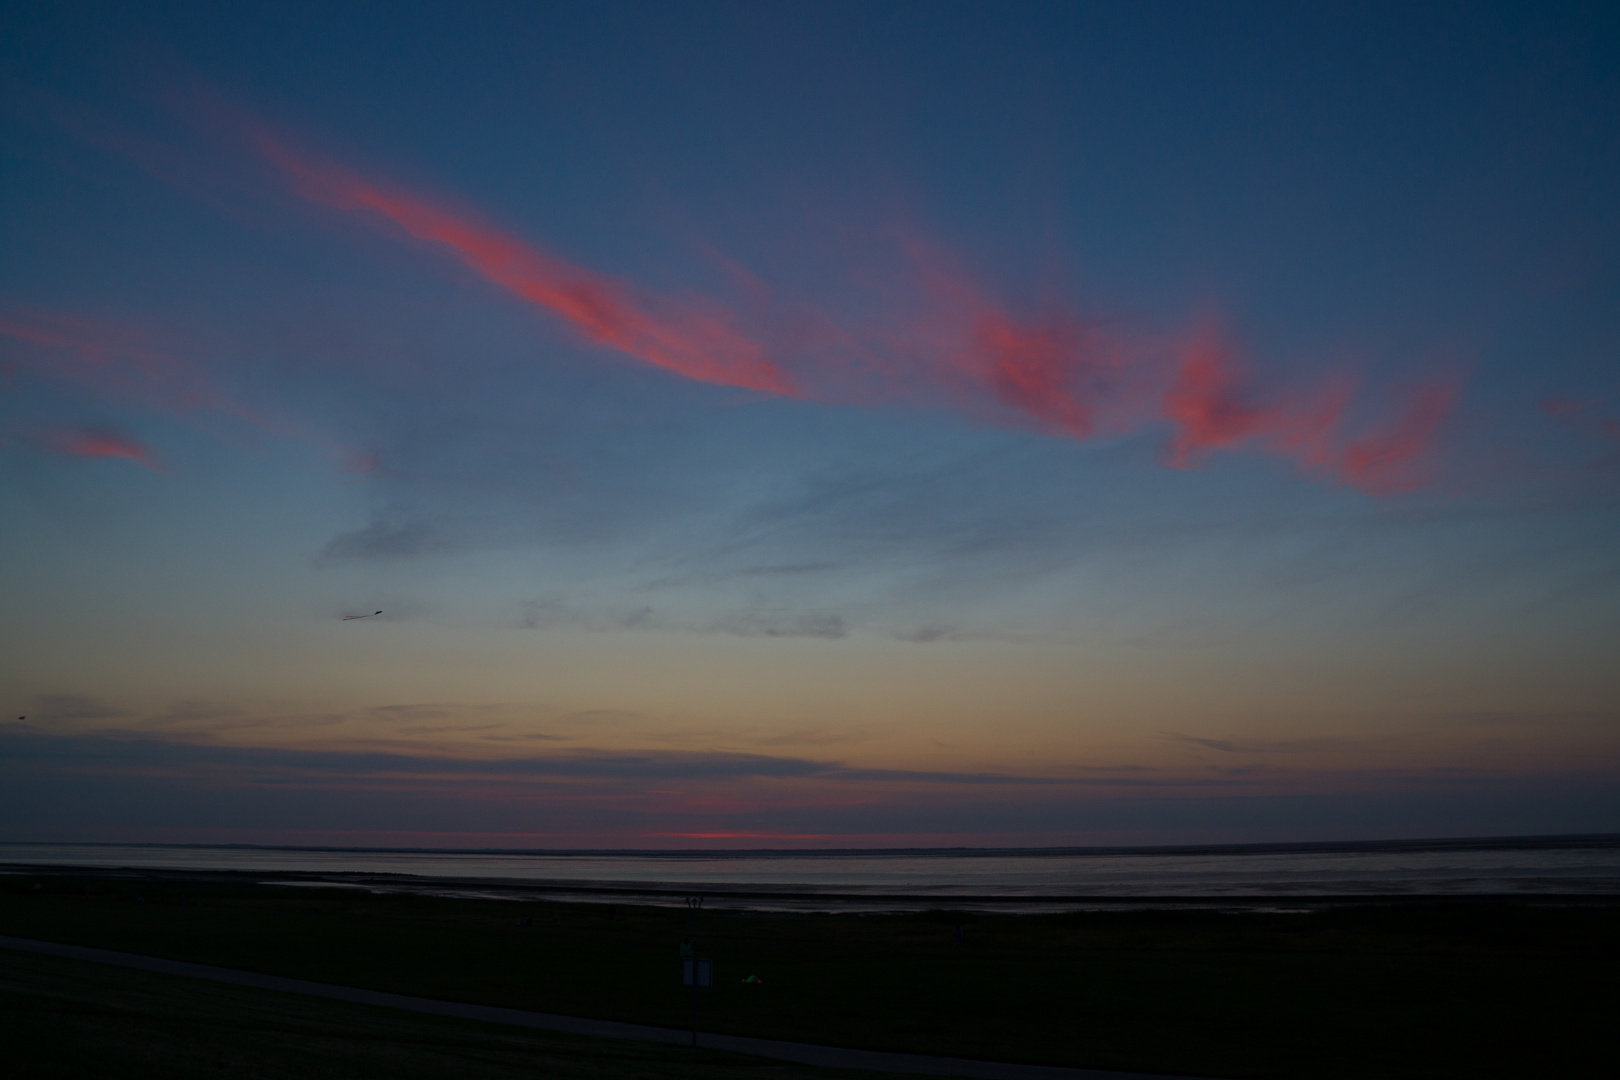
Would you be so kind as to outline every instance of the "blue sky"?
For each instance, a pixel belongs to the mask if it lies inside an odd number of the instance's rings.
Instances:
[[[152,839],[485,844],[1101,843],[1617,830],[1619,826],[1620,454],[1620,92],[1615,15],[1598,5],[478,5],[41,5],[4,15],[0,171],[0,691],[16,719],[0,727],[0,823],[10,839]]]

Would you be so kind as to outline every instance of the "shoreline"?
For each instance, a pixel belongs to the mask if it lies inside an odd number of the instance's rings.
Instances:
[[[790,913],[869,914],[964,910],[987,914],[1059,914],[1067,912],[1172,909],[1207,909],[1268,911],[1321,910],[1351,906],[1519,905],[1534,906],[1620,906],[1620,890],[1418,891],[1313,892],[1287,891],[1167,894],[1131,893],[1086,894],[862,893],[789,887],[740,887],[700,882],[626,885],[502,878],[420,876],[394,873],[162,868],[15,863],[0,863],[0,876],[137,881],[172,884],[233,885],[310,889],[361,890],[375,894],[409,894],[444,898],[682,907],[698,896],[712,909]]]
[[[1287,854],[1436,853],[1478,851],[1605,850],[1620,848],[1620,832],[1366,840],[1304,841],[1209,844],[1062,846],[885,846],[829,848],[536,848],[149,842],[0,840],[0,849],[14,847],[99,848],[376,854],[475,856],[527,856],[551,858],[736,859],[761,858],[911,858],[1182,857]]]

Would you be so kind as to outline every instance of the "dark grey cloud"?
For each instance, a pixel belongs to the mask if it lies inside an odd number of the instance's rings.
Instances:
[[[376,511],[367,525],[359,529],[338,533],[329,540],[317,557],[318,564],[358,560],[396,560],[449,552],[459,547],[455,540],[433,524],[420,520],[413,520],[397,510]]]
[[[1201,737],[1172,732],[1161,732],[1160,737],[1171,741],[1193,745],[1223,753],[1246,754],[1280,754],[1333,752],[1360,748],[1366,746],[1366,741],[1334,738],[1277,739],[1225,739]]]
[[[503,759],[478,759],[377,750],[318,750],[238,747],[152,738],[129,731],[76,736],[48,735],[28,725],[0,725],[0,758],[55,768],[89,768],[98,771],[177,769],[194,776],[199,769],[211,769],[247,782],[357,782],[411,778],[427,782],[466,782],[572,780],[639,782],[652,780],[727,781],[750,779],[815,779],[850,782],[991,787],[1122,787],[1179,788],[1209,786],[1207,780],[1109,775],[1034,776],[989,772],[865,768],[803,757],[711,751],[649,750],[627,751],[577,750]]]
[[[833,612],[771,609],[743,609],[700,620],[684,619],[663,614],[649,606],[616,609],[578,604],[559,598],[522,601],[520,625],[527,629],[574,629],[601,632],[626,631],[680,632],[748,637],[837,639],[847,636],[851,630],[843,616]]]
[[[91,696],[70,694],[36,696],[33,700],[33,706],[27,715],[38,720],[99,720],[124,718],[134,715],[132,711]]]
[[[807,758],[728,754],[589,753],[484,763],[409,754],[256,750],[107,735],[64,739],[18,724],[0,724],[0,815],[8,839],[40,839],[410,845],[464,843],[466,834],[511,837],[493,846],[556,847],[643,847],[655,839],[745,828],[763,835],[843,835],[852,846],[931,843],[1044,844],[1307,840],[1612,832],[1620,827],[1620,791],[1602,771],[1524,776],[1436,770],[1335,775],[1339,782],[1311,790],[1276,786],[1263,775],[1157,780],[1150,772],[1082,779],[916,770],[864,770]],[[773,799],[758,780],[873,781],[874,787],[858,800]],[[687,798],[705,790],[750,793],[754,800],[713,805]]]
[[[782,612],[748,611],[728,615],[698,629],[739,637],[801,638],[839,639],[848,635],[849,629],[843,617],[836,614],[821,612]]]
[[[531,733],[524,733],[480,736],[480,741],[493,742],[561,742],[570,741],[569,737],[547,733]]]
[[[437,719],[450,715],[455,707],[434,703],[414,703],[410,704],[395,704],[369,707],[365,712],[387,718],[405,720]]]
[[[954,625],[933,624],[916,627],[910,630],[897,632],[892,636],[897,640],[912,643],[924,644],[937,642],[960,640],[963,635],[960,628]]]
[[[507,726],[503,723],[487,723],[473,725],[409,726],[396,729],[397,734],[412,734],[417,735],[455,733],[473,733],[497,730]],[[551,736],[553,738],[561,741],[561,737]]]
[[[1441,723],[1470,727],[1542,728],[1562,726],[1609,725],[1620,726],[1620,711],[1580,711],[1546,710],[1531,711],[1514,710],[1510,711],[1472,711],[1447,714],[1439,718]]]
[[[847,568],[845,563],[827,560],[816,562],[806,562],[770,565],[753,565],[727,570],[714,570],[674,575],[645,581],[638,587],[647,591],[757,579],[780,578],[794,578],[832,573]]]
[[[555,722],[561,724],[568,723],[596,725],[609,724],[619,724],[644,720],[645,714],[631,710],[615,709],[588,709],[565,713],[557,716]]]
[[[525,627],[835,637],[835,624],[729,614],[767,608],[833,612],[847,634],[875,626],[898,639],[920,643],[1095,630],[1160,648],[1213,647],[1284,624],[1446,618],[1477,598],[1558,612],[1612,601],[1620,576],[1609,518],[1588,499],[1574,505],[1419,497],[1380,502],[1305,481],[1253,484],[1254,462],[1222,457],[1197,477],[1156,466],[1150,439],[1082,444],[1026,432],[988,430],[954,419],[877,409],[839,412],[800,402],[740,400],[643,372],[535,361],[531,349],[495,338],[476,378],[463,365],[434,367],[370,417],[385,467],[363,481],[378,501],[370,517],[328,539],[317,560],[326,565],[453,556],[498,548],[566,552],[576,600],[560,605],[541,599],[517,617]],[[1085,590],[1083,607],[1035,591],[1046,578]],[[1185,617],[1200,611],[1217,613],[1201,624]]]
[[[560,597],[551,597],[520,601],[519,606],[521,614],[519,622],[524,629],[575,629],[601,632],[662,629],[667,628],[652,607],[644,605],[628,608],[613,609],[583,605]]]
[[[185,724],[205,721],[234,720],[242,716],[243,711],[238,707],[222,703],[191,700],[183,700],[172,703],[164,712],[146,719],[151,722]]]

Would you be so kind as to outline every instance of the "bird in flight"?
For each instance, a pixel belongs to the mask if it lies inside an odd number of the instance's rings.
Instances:
[[[365,615],[346,615],[342,617],[342,621],[350,621],[367,618],[382,614],[381,610]]]

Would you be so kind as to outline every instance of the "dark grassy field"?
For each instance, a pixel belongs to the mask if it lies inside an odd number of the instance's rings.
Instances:
[[[1600,1076],[1620,1066],[1609,1033],[1620,997],[1620,906],[1540,907],[1481,903],[1345,908],[1304,915],[1186,911],[1029,916],[903,915],[773,918],[707,911],[693,925],[681,910],[447,899],[338,890],[41,876],[0,879],[0,933],[103,947],[410,994],[672,1026],[688,1023],[687,996],[678,983],[678,942],[693,933],[715,960],[718,986],[702,998],[704,1026],[735,1034],[1004,1060],[1221,1076],[1290,1078]]]
[[[559,1080],[698,1080],[851,1080],[864,1074],[802,1068],[701,1050],[579,1038],[311,999],[27,954],[0,951],[0,1038],[6,1075],[31,1080],[114,1078],[121,1080],[217,1080],[222,1077],[264,1080],[429,1080],[452,1077],[468,1080],[516,1080],[542,1076]]]

